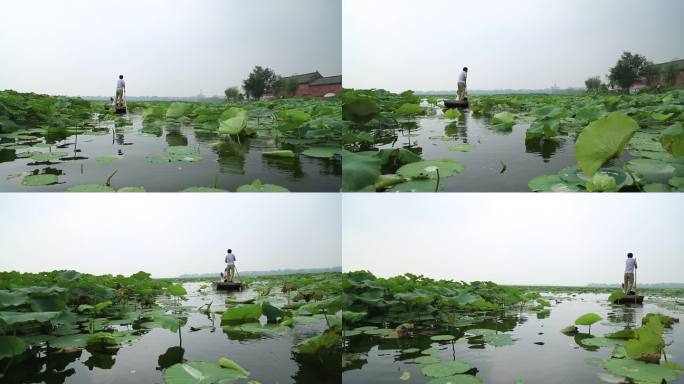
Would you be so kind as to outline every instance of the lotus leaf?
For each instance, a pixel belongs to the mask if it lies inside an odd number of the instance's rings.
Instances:
[[[227,322],[246,322],[258,320],[262,314],[262,309],[261,305],[257,304],[243,304],[227,309],[223,314],[221,320]]]
[[[341,338],[341,328],[334,326],[325,331],[320,335],[306,339],[296,344],[294,348],[297,352],[305,354],[316,354],[337,344]]]
[[[406,103],[402,105],[402,106],[395,110],[395,113],[401,116],[409,116],[422,115],[426,114],[426,111],[417,104]]]
[[[234,361],[230,359],[223,357],[219,359],[218,363],[221,367],[226,368],[233,369],[241,373],[246,377],[249,376],[250,373]]]
[[[475,376],[466,374],[457,374],[449,376],[431,379],[427,384],[480,384],[483,382]],[[516,381],[516,384],[525,384],[520,381]]]
[[[264,184],[258,179],[249,184],[243,185],[237,188],[237,192],[290,192],[287,188],[272,184]]]
[[[81,184],[83,185],[78,185],[70,187],[65,191],[70,192],[114,192],[115,190],[110,187],[98,184]]]
[[[639,361],[626,359],[609,359],[603,363],[603,367],[610,372],[616,375],[627,377],[634,380],[651,383],[659,383],[663,380],[669,381],[677,379],[677,374],[672,369],[656,364],[650,364]]]
[[[187,187],[189,188],[185,188],[182,192],[226,192],[226,190],[217,188],[209,187]]]
[[[98,164],[105,165],[111,164],[113,161],[121,159],[121,157],[117,156],[104,156],[100,157],[96,157],[95,159]]]
[[[453,120],[458,118],[462,115],[461,114],[457,109],[451,108],[453,109],[448,109],[448,110],[444,112],[444,117],[448,119]]]
[[[262,156],[271,157],[273,157],[294,158],[295,156],[294,152],[291,150],[274,150],[276,151],[272,151],[262,152]]]
[[[662,131],[660,138],[660,142],[663,148],[676,157],[684,156],[684,126],[682,123],[678,123],[673,125]]]
[[[141,186],[137,187],[123,187],[117,190],[117,192],[146,192],[145,188]]]
[[[397,174],[409,178],[436,178],[438,170],[440,177],[447,177],[457,173],[464,172],[464,165],[449,159],[434,161],[422,161],[406,164],[397,170]]]
[[[0,336],[0,360],[6,358],[14,357],[22,353],[26,350],[26,345],[24,341],[20,338],[15,336]]]
[[[413,361],[419,364],[425,364],[423,365],[439,363],[441,361],[438,357],[431,355],[425,355],[417,357]]]
[[[581,325],[590,326],[595,323],[603,319],[602,317],[597,314],[593,313],[586,313],[575,320],[575,324],[577,325]]]
[[[19,291],[0,290],[0,309],[15,306],[20,306],[29,303],[29,297],[25,292]]]
[[[37,175],[33,175],[25,176],[22,181],[22,185],[29,186],[41,186],[54,184],[58,183],[58,176],[51,174],[39,174]]]
[[[483,339],[486,343],[496,347],[511,345],[515,342],[510,335],[506,334],[498,333],[500,334],[484,334]]]
[[[582,130],[577,140],[575,148],[575,156],[577,163],[584,173],[589,176],[593,176],[605,162],[619,155],[630,140],[632,136],[639,128],[637,122],[633,119],[621,112],[613,112],[591,123]]]
[[[166,118],[178,118],[187,114],[192,107],[192,105],[188,103],[180,102],[173,102],[168,108],[166,112]]]
[[[453,340],[456,338],[452,335],[436,335],[430,337],[430,340],[435,341],[448,341]]]
[[[247,377],[244,373],[235,369],[222,367],[218,363],[203,361],[191,361],[186,363],[181,363],[175,364],[164,371],[163,377],[166,384],[211,384],[219,382],[229,382]]]
[[[68,152],[48,152],[46,153],[36,153],[31,156],[32,159],[37,162],[48,162],[53,160],[57,160],[64,157],[68,156]]]
[[[241,133],[246,128],[249,117],[248,111],[240,108],[231,107],[222,114],[220,118],[219,129],[219,133],[224,134],[233,135],[237,135]]]
[[[640,327],[634,330],[635,338],[627,341],[625,345],[625,350],[628,357],[635,360],[640,360],[649,363],[659,363],[662,351],[665,346],[665,343],[662,337],[663,327],[659,317],[655,316],[650,318]]]
[[[626,166],[632,171],[641,175],[646,179],[649,180],[661,178],[668,178],[675,176],[676,168],[672,165],[662,161],[650,159],[634,159],[627,162]]]
[[[420,349],[418,348],[409,348],[401,350],[401,353],[407,354],[411,354],[420,352]]]
[[[432,364],[426,365],[421,368],[421,372],[426,376],[437,378],[451,376],[457,374],[463,373],[471,369],[471,366],[464,362],[458,361],[449,361],[447,362],[443,362]]]
[[[341,151],[339,147],[313,147],[307,149],[302,152],[302,154],[309,157],[318,158],[331,158],[340,153]]]
[[[362,155],[344,150],[342,152],[342,184],[341,189],[348,192],[361,190],[363,188],[373,184],[380,174],[381,160],[375,156]]]
[[[474,148],[474,145],[470,144],[457,144],[450,147],[449,148],[450,151],[465,152],[467,152]]]
[[[60,312],[54,311],[48,312],[0,312],[0,320],[11,326],[15,324],[21,323],[32,322],[46,322],[52,320],[56,318],[60,315]]]

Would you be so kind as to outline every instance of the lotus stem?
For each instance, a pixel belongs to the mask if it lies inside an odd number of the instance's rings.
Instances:
[[[440,183],[440,179],[439,168],[436,169],[437,176],[437,180],[435,190],[435,192],[438,192],[439,185]]]
[[[114,170],[114,172],[108,176],[106,180],[105,185],[109,187],[110,185],[111,178],[117,173],[118,169],[116,170]]]
[[[616,157],[616,158],[628,175],[631,177],[635,184],[639,192],[641,192],[643,191],[640,184],[637,179],[623,161],[618,157]]]

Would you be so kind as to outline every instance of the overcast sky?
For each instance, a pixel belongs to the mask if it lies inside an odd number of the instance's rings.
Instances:
[[[470,281],[485,280],[508,284],[584,285],[590,283],[620,283],[623,277],[625,253],[634,252],[638,262],[637,282],[684,282],[684,221],[684,197],[680,194],[492,194],[452,193],[448,194],[343,194],[342,253],[344,271],[369,270],[379,276],[387,277],[409,272],[436,278]]]
[[[225,194],[55,194],[8,193],[0,195],[0,269],[33,272],[68,269],[97,274],[130,274],[141,270],[151,273],[156,277],[171,277],[189,273],[218,273],[225,267],[224,258],[227,248],[232,248],[236,256],[238,271],[329,267],[340,266],[340,197],[336,194],[241,194],[237,193]]]
[[[684,57],[684,25],[681,21],[684,10],[684,0],[524,0],[512,1],[490,0],[471,1],[457,0],[343,0],[343,59],[344,85],[348,88],[384,88],[392,91],[415,90],[454,90],[462,66],[469,66],[468,85],[470,89],[545,88],[557,83],[558,87],[581,86],[586,78],[600,74],[602,80],[624,50],[639,53],[657,63]]]
[[[127,83],[127,94],[134,96],[195,96],[202,90],[205,95],[222,95],[225,87],[240,85],[255,65],[270,67],[279,74],[288,75],[319,70],[324,76],[341,75],[341,0],[144,0],[75,0],[65,1],[43,0],[1,0],[0,8],[0,88],[51,94],[82,95],[114,95],[117,75],[123,74]]]

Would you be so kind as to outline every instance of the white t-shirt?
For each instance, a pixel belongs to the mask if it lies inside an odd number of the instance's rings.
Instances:
[[[236,259],[233,253],[228,253],[225,258],[225,262],[229,265],[234,265],[234,263]]]
[[[634,258],[627,258],[625,262],[625,273],[634,273],[636,265],[636,259]]]
[[[125,83],[123,79],[118,79],[117,82],[117,88],[125,88]]]
[[[466,81],[467,76],[467,72],[463,71],[462,71],[459,76],[458,82],[465,83]]]

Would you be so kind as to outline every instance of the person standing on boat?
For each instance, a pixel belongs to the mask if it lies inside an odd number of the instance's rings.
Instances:
[[[120,106],[123,102],[123,96],[125,92],[125,82],[123,79],[123,75],[119,75],[119,79],[117,80],[116,97],[115,104]]]
[[[625,268],[623,289],[625,294],[629,294],[634,287],[635,277],[635,272],[637,268],[637,263],[635,258],[634,258],[632,253],[628,253],[627,258],[625,262]]]
[[[232,282],[234,277],[235,271],[235,264],[236,258],[231,249],[228,249],[225,257],[225,261],[227,265],[225,269],[225,277],[228,282]]]
[[[467,67],[463,67],[463,69],[459,76],[458,81],[458,100],[461,101],[464,99],[465,95],[466,84],[468,68]]]

